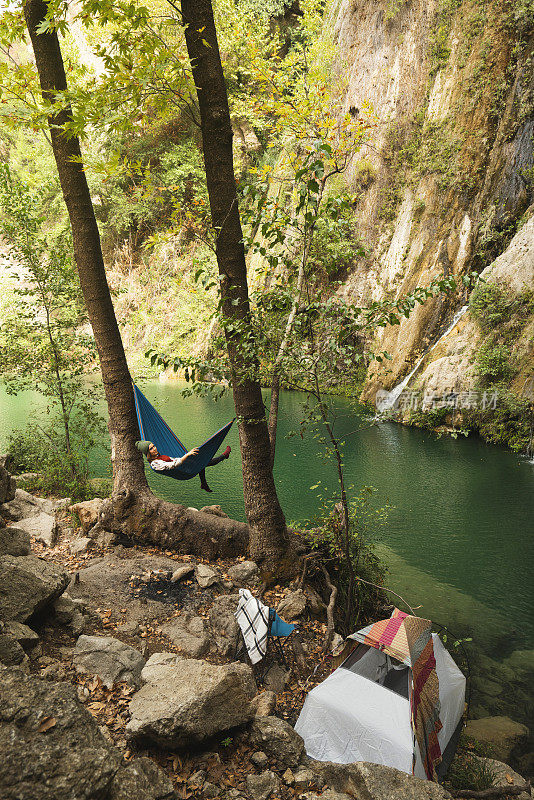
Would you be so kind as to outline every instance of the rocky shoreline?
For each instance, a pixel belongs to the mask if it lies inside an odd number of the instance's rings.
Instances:
[[[326,666],[310,678],[310,673],[323,657],[325,603],[310,586],[275,586],[264,598],[287,619],[299,620],[303,651],[296,654],[292,671],[273,662],[260,689],[257,670],[234,660],[239,632],[233,615],[240,587],[260,590],[257,565],[239,558],[207,563],[200,558],[154,548],[126,546],[98,525],[101,499],[72,505],[68,499],[56,501],[36,497],[17,488],[2,459],[0,467],[0,563],[0,743],[3,755],[0,765],[0,796],[6,800],[102,798],[109,800],[209,797],[224,800],[258,800],[300,798],[307,800],[396,800],[452,797],[446,789],[386,767],[362,763],[340,765],[312,761],[304,752],[303,742],[292,727],[307,691],[327,674]],[[505,763],[532,763],[527,728],[503,716],[469,721],[469,735],[490,747],[499,761],[485,758],[495,775],[495,785],[520,785],[524,780]],[[202,508],[203,513],[225,515],[218,506]]]

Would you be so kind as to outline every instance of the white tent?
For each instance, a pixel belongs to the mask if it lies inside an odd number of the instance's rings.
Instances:
[[[413,756],[415,752],[414,774],[422,779],[426,777],[410,720],[411,669],[374,648],[360,643],[347,659],[328,678],[309,693],[296,724],[295,729],[304,740],[307,754],[317,760],[344,763],[363,761],[387,765],[412,774]],[[436,634],[432,634],[437,673],[439,681],[440,719],[443,727],[437,735],[442,755],[460,723],[464,709],[466,679]]]

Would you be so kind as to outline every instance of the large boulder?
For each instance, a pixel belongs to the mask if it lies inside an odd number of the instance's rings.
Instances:
[[[59,528],[55,516],[44,512],[42,512],[36,515],[18,520],[18,528],[27,532],[28,534],[44,544],[48,547],[52,547],[56,542]]]
[[[175,662],[152,667],[149,674],[142,674],[151,680],[133,696],[130,706],[131,719],[126,728],[127,736],[132,739],[148,740],[162,746],[170,748],[179,747],[202,741],[217,733],[247,722],[252,716],[250,701],[257,691],[251,668],[244,664],[213,665],[201,660],[182,659]]]
[[[77,641],[73,656],[73,662],[78,672],[98,675],[107,687],[111,688],[115,682],[123,681],[131,685],[137,686],[141,685],[141,672],[145,664],[145,660],[139,651],[115,638],[104,636],[93,636],[81,635]]]
[[[8,456],[3,454],[0,458],[0,504],[2,504],[13,500],[16,492],[16,482],[7,469],[8,461]]]
[[[420,779],[391,767],[363,762],[356,762],[348,764],[335,764],[331,762],[320,762],[306,758],[306,764],[316,778],[317,785],[327,785],[331,791],[348,795],[353,798],[365,798],[365,800],[450,800],[451,796],[445,789],[433,782]],[[308,800],[315,800],[318,796],[314,794],[307,794]],[[323,799],[326,793],[320,795]]]
[[[25,622],[34,614],[50,604],[63,593],[69,582],[69,576],[67,572],[56,565],[32,555],[19,556],[3,555],[0,559],[0,618],[6,620],[15,620],[21,622]]]
[[[0,528],[0,555],[6,555],[19,556],[28,555],[31,549],[30,542],[30,534],[26,531],[19,528],[12,527]]]
[[[54,515],[56,509],[62,505],[65,501],[54,501],[47,498],[41,498],[33,495],[22,489],[16,489],[14,497],[11,501],[5,504],[3,511],[9,520],[18,521],[30,517],[37,516],[42,513]]]
[[[241,637],[241,633],[235,617],[235,612],[237,608],[239,597],[238,593],[229,595],[222,595],[215,599],[208,613],[209,623],[216,646],[219,652],[226,657],[235,657],[236,650]]]
[[[160,626],[161,632],[167,636],[172,642],[176,646],[184,653],[194,658],[200,657],[208,650],[210,641],[205,629],[203,618],[186,611],[185,613]]]
[[[69,507],[69,510],[77,515],[84,531],[87,532],[97,523],[100,510],[104,501],[100,498],[94,498],[91,500],[85,501],[74,504]]]
[[[170,781],[161,773],[153,762],[147,763],[148,759],[135,759],[125,765],[120,753],[107,742],[90,713],[77,700],[74,687],[67,683],[52,683],[26,675],[18,668],[6,668],[0,672],[0,795],[3,800],[104,800],[162,800],[173,797]]]
[[[468,721],[465,728],[465,734],[480,742],[490,745],[495,757],[501,761],[508,762],[512,756],[517,756],[526,749],[529,737],[529,729],[524,725],[514,721],[506,716],[493,716]]]
[[[274,716],[256,717],[251,725],[250,739],[252,744],[276,761],[280,768],[294,767],[298,764],[304,752],[304,742],[297,732],[286,722]]]

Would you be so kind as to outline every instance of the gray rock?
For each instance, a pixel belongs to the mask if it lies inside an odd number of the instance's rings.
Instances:
[[[32,648],[39,643],[39,638],[38,634],[25,624],[14,621],[3,623],[3,632],[19,643],[24,648]]]
[[[313,587],[306,585],[304,588],[304,592],[306,596],[307,606],[313,615],[319,617],[324,617],[326,612],[326,605],[318,593]]]
[[[0,505],[13,500],[16,492],[16,481],[11,475],[8,470],[9,460],[9,456],[8,454],[0,456]]]
[[[493,785],[497,786],[524,785],[526,780],[508,765],[497,760],[489,758],[484,758],[477,756],[472,756],[475,758],[489,769],[492,773],[494,777]],[[530,793],[523,792],[515,796],[520,800],[530,800],[531,796]],[[510,783],[509,777],[513,781]]]
[[[267,800],[272,794],[276,794],[280,788],[280,780],[274,772],[268,770],[259,774],[250,773],[246,777],[246,783],[248,792],[254,800]]]
[[[214,603],[208,613],[208,617],[214,641],[218,650],[223,656],[230,657],[234,656],[241,634],[240,630],[234,615],[237,608],[239,594],[233,594],[231,595],[223,595],[215,599]]]
[[[14,497],[10,502],[6,503],[3,509],[3,514],[9,519],[13,521],[17,521],[44,513],[54,515],[56,508],[56,503],[50,499],[37,497],[21,489],[16,489]]]
[[[58,527],[57,522],[54,516],[45,512],[41,512],[37,515],[21,519],[18,522],[19,529],[24,530],[36,539],[44,544],[48,547],[52,547],[56,543],[58,532]]]
[[[77,700],[74,688],[69,684],[50,683],[24,674],[17,667],[2,670],[0,683],[0,797],[4,800],[99,800],[160,800],[172,797],[172,784],[150,759],[135,759],[125,765],[120,753],[105,740],[92,716]]]
[[[526,749],[529,737],[529,728],[505,716],[493,716],[468,721],[464,730],[465,734],[476,740],[490,745],[496,758],[507,763],[513,755],[517,756]]]
[[[74,504],[69,507],[69,511],[77,515],[84,531],[87,532],[97,523],[100,510],[104,501],[100,498],[94,498],[91,500],[85,501]]]
[[[160,652],[152,655],[147,661],[141,672],[141,684],[157,682],[165,672],[161,672],[161,667],[175,666],[184,658],[175,653],[167,652]]]
[[[233,566],[228,569],[228,574],[233,581],[237,584],[241,584],[249,582],[252,579],[258,574],[258,565],[253,561],[244,561]]]
[[[80,555],[88,551],[88,550],[93,544],[93,540],[88,537],[79,537],[70,545],[69,550],[72,555]]]
[[[355,800],[349,794],[337,792],[331,789],[326,789],[320,794],[313,792],[307,792],[301,795],[302,800]],[[372,800],[369,795],[366,800]]]
[[[109,800],[165,800],[175,797],[173,784],[166,774],[147,756],[134,759],[120,769],[111,786]]]
[[[198,770],[189,777],[188,782],[191,786],[194,786],[200,788],[204,785],[207,775],[206,771],[201,769],[202,770]]]
[[[67,572],[54,564],[41,559],[34,555],[29,555],[16,557],[8,555],[0,556],[0,617],[6,620],[25,622],[36,612],[41,610],[62,594],[69,582],[69,576]]]
[[[141,682],[141,674],[145,661],[140,652],[118,640],[112,637],[92,636],[83,635],[78,638],[74,652],[73,661],[78,672],[98,675],[107,687],[111,688],[115,682],[124,681],[131,685],[139,686]]]
[[[270,666],[264,678],[264,686],[266,690],[275,694],[275,695],[283,692],[289,679],[290,672],[282,667],[281,665],[274,661]]]
[[[272,691],[265,690],[259,693],[251,700],[251,706],[255,717],[260,717],[271,716],[273,713],[276,706],[276,694]]]
[[[201,588],[207,588],[217,583],[221,580],[221,576],[219,572],[205,564],[199,564],[195,566],[195,576],[198,583]]]
[[[262,751],[256,751],[250,756],[250,760],[258,769],[263,770],[268,766],[269,762],[268,756]]]
[[[291,621],[302,615],[306,609],[307,600],[306,595],[303,590],[300,589],[288,594],[279,604],[277,610],[278,614],[285,620]]]
[[[304,741],[288,723],[276,717],[270,717],[258,717],[253,720],[250,735],[251,743],[262,750],[270,757],[274,759],[280,767],[284,768],[297,766],[304,751]]]
[[[344,797],[364,797],[368,800],[450,800],[450,795],[444,788],[433,782],[420,779],[390,767],[362,762],[347,764],[336,764],[329,762],[319,762],[307,759],[307,767],[313,772],[314,780],[319,786],[326,784],[328,789],[319,796],[327,800],[339,800],[339,793]],[[306,800],[313,800],[318,795],[304,794]]]
[[[130,708],[131,719],[126,728],[128,738],[147,739],[159,745],[172,748],[202,741],[216,733],[247,722],[251,718],[250,701],[257,691],[251,668],[243,664],[213,665],[201,660],[182,659],[174,663],[151,666],[150,681],[131,699]]]
[[[65,593],[54,602],[54,615],[57,623],[68,628],[73,635],[78,636],[82,633],[85,627],[85,621],[78,604],[69,596]]]
[[[95,536],[94,540],[97,546],[101,548],[107,548],[113,546],[117,542],[118,538],[116,534],[112,532],[104,530],[99,530]],[[96,526],[92,529],[92,533],[96,531]]]
[[[213,798],[218,797],[221,793],[221,788],[214,784],[210,782],[204,782],[202,789],[202,796],[208,798]]]
[[[185,611],[185,613],[162,625],[161,626],[161,632],[165,635],[182,651],[186,654],[192,657],[197,658],[201,656],[208,650],[210,641],[205,629],[203,619],[199,616]]]
[[[66,593],[65,593],[54,602],[54,612],[57,622],[62,625],[68,625],[71,621],[77,609],[77,608],[72,598]]]
[[[61,662],[57,661],[44,667],[40,670],[40,677],[45,680],[54,681],[63,681],[66,677],[66,670],[64,666]]]
[[[8,527],[0,529],[0,555],[8,554],[6,555],[19,556],[28,555],[31,549],[30,542],[30,537],[29,533],[21,529],[13,527]]]
[[[14,639],[9,636],[10,635],[0,633],[0,663],[6,666],[15,666],[25,661],[26,655],[21,645]]]
[[[179,565],[174,571],[171,578],[171,582],[176,582],[181,580],[185,577],[193,573],[195,569],[195,565],[191,563],[185,563]]]
[[[300,767],[294,772],[293,779],[293,785],[298,789],[307,789],[311,787],[315,782],[314,775],[312,771],[308,768],[304,767]]]

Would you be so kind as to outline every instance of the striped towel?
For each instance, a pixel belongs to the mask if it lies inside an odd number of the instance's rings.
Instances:
[[[266,654],[269,623],[269,613],[270,609],[253,596],[248,589],[239,589],[240,598],[235,616],[241,630],[250,660],[254,664],[261,660]]]

